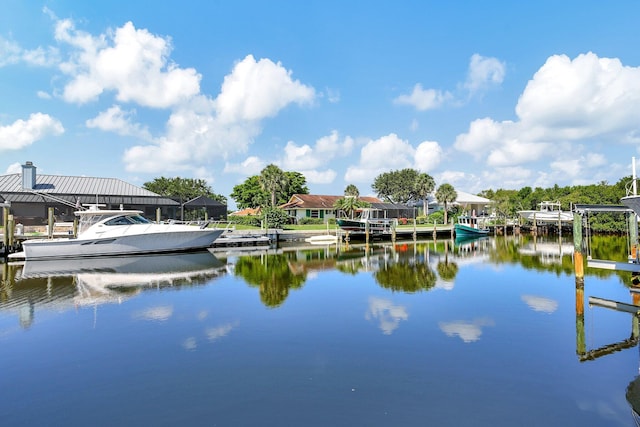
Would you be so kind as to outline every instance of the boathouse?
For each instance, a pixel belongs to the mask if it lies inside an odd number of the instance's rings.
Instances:
[[[161,219],[180,219],[182,212],[182,204],[177,201],[115,178],[106,178],[37,174],[36,166],[31,162],[26,162],[22,167],[21,173],[0,175],[0,204],[9,205],[16,224],[31,225],[42,225],[47,223],[49,208],[53,208],[55,222],[74,221],[74,211],[83,206],[97,203],[102,209],[140,209],[148,218],[155,219],[159,208]],[[184,209],[210,209],[208,201],[195,199]],[[211,219],[217,218],[219,209],[217,205],[212,211]]]

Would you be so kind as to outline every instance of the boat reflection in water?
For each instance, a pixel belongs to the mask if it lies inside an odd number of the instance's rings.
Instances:
[[[120,303],[148,289],[159,289],[208,284],[213,279],[226,273],[226,265],[208,251],[200,251],[191,253],[92,258],[72,260],[55,260],[29,261],[4,267],[10,269],[9,278],[2,290],[2,298],[0,309],[17,312],[22,327],[29,327],[33,321],[35,309],[47,307],[62,311],[73,308],[110,303]]]

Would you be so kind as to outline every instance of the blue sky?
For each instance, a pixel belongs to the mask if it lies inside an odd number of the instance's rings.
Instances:
[[[101,2],[0,0],[0,173],[16,173],[25,161],[33,161],[39,173],[117,178],[139,185],[161,176],[206,179],[213,191],[228,197],[234,187],[269,164],[305,174],[311,194],[342,194],[346,186],[354,183],[363,195],[372,195],[371,183],[379,173],[410,167],[434,176],[437,186],[447,182],[463,192],[476,193],[485,189],[562,186],[614,182],[631,173],[631,159],[640,152],[640,3],[636,1],[547,1],[525,2],[489,1],[199,1],[111,1]]]

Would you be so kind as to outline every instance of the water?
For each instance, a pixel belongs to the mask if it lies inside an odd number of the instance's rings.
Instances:
[[[633,314],[587,305],[590,295],[631,304],[629,273],[585,269],[584,290],[576,283],[570,242],[508,236],[461,244],[445,241],[342,247],[286,247],[247,254],[206,253],[72,263],[52,262],[0,267],[3,273],[0,294],[0,418],[3,426],[32,425],[382,426],[636,426],[626,391],[630,385],[634,395],[640,360]],[[602,259],[625,258],[625,238],[599,238],[590,250]]]

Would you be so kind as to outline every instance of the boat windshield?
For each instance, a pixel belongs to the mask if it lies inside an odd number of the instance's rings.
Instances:
[[[135,213],[133,214],[127,214],[119,215],[105,222],[106,225],[121,225],[144,224],[148,224],[152,222],[140,215]],[[81,234],[95,224],[109,217],[113,217],[113,213],[107,213],[103,214],[97,213],[96,214],[86,215],[82,215],[79,220],[78,229],[78,234]]]
[[[109,220],[104,223],[104,224],[109,226],[118,225],[145,224],[149,224],[152,222],[140,215],[136,214],[126,215],[116,217]]]

